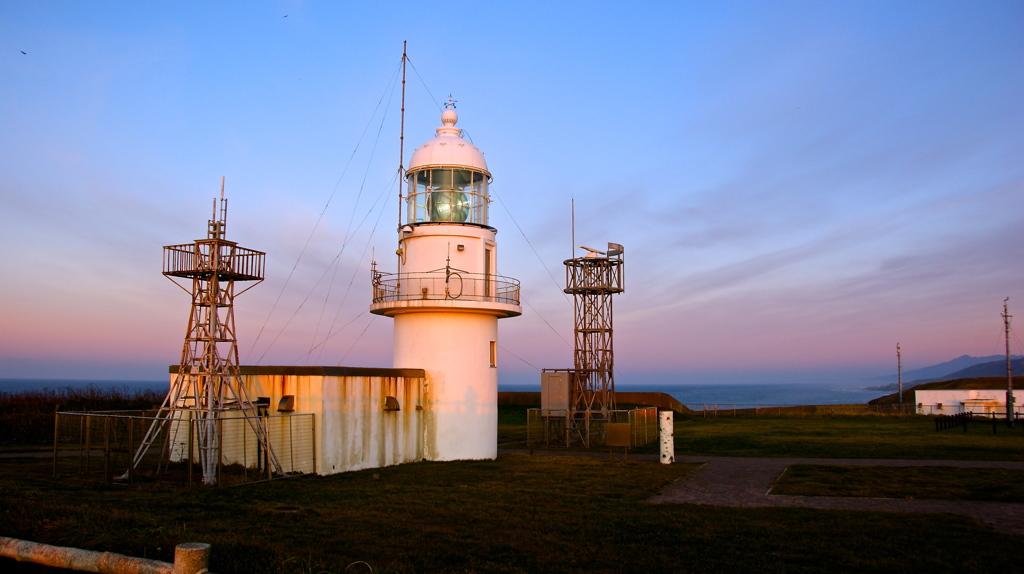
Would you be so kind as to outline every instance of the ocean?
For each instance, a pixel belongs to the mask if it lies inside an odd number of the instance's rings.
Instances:
[[[734,405],[741,406],[763,405],[768,406],[847,404],[859,404],[887,394],[886,392],[865,390],[869,383],[765,383],[761,384],[660,384],[618,385],[618,390],[624,392],[661,392],[669,394],[685,405],[699,410],[702,405],[717,405],[721,408]],[[31,379],[0,379],[0,392],[17,392],[42,389],[82,388],[92,385],[98,388],[145,389],[164,391],[168,388],[168,380],[139,380],[129,381],[54,379],[45,380]],[[499,384],[499,391],[540,391],[539,384]]]
[[[168,390],[169,380],[90,380],[68,379],[28,379],[9,378],[0,380],[0,392],[20,392],[47,389],[56,390],[68,388],[79,389],[91,386],[101,389],[152,390],[163,391]]]
[[[688,407],[699,410],[706,404],[709,408],[716,403],[721,409],[725,406],[752,407],[756,405],[767,406],[823,405],[836,404],[860,404],[887,394],[882,391],[864,389],[869,383],[820,384],[810,383],[765,383],[761,384],[657,384],[617,385],[617,390],[623,392],[660,392],[668,394]],[[540,391],[539,385],[499,385],[499,391]]]

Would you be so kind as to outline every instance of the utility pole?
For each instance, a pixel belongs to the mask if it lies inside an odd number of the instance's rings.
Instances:
[[[903,395],[902,373],[901,366],[901,350],[899,341],[896,346],[898,366],[898,381],[899,403],[899,410],[901,414],[904,412]]]
[[[1004,301],[1004,311],[1002,315],[1004,319],[1005,331],[1006,357],[1007,389],[1006,397],[1007,423],[1007,427],[1013,427],[1014,413],[1014,402],[1011,355],[1010,350],[1010,320],[1012,316],[1008,314],[1008,302],[1009,296]]]

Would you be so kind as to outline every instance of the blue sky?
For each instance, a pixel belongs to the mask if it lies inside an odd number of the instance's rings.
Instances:
[[[567,367],[571,360],[572,307],[560,290],[563,260],[570,256],[570,202],[575,199],[577,244],[624,244],[628,290],[614,302],[619,383],[835,379],[893,371],[898,340],[908,369],[965,355],[1002,353],[1002,300],[1024,318],[1024,34],[1024,5],[1018,2],[394,3],[305,2],[143,3],[5,2],[0,12],[0,377],[160,378],[179,357],[189,298],[160,275],[160,247],[201,238],[221,175],[227,177],[230,239],[268,253],[267,280],[238,299],[237,319],[243,363],[390,366],[391,320],[369,315],[369,261],[394,268],[399,99],[396,79],[403,39],[409,42],[405,157],[439,125],[439,104],[453,94],[464,130],[485,153],[494,178],[492,224],[499,229],[499,271],[523,284],[524,316],[501,321],[502,382],[534,381],[539,367]]]

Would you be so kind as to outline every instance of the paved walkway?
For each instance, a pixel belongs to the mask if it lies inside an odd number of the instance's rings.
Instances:
[[[729,457],[677,457],[677,462],[704,463],[699,469],[668,487],[648,501],[655,503],[684,503],[742,507],[764,507],[775,506],[832,509],[910,512],[934,512],[967,514],[1001,531],[1024,535],[1024,504],[967,501],[798,496],[775,495],[770,492],[775,482],[790,465],[797,464],[910,467],[915,466],[951,466],[955,467],[1024,469],[1024,462],[1008,461],[959,461],[859,459],[735,458]]]
[[[948,467],[1024,469],[1024,461],[959,461],[937,460],[847,459],[705,457],[697,456],[677,456],[676,461],[682,463],[703,463],[700,468],[667,487],[647,502],[654,503],[682,503],[737,507],[798,507],[826,509],[914,512],[932,512],[966,514],[1000,531],[1024,536],[1024,504],[1018,503],[872,498],[795,496],[770,494],[775,482],[791,464],[910,467],[915,466],[944,466]],[[636,455],[629,458],[657,460],[656,455]],[[590,456],[595,453],[563,453]],[[544,454],[564,454],[554,452]]]

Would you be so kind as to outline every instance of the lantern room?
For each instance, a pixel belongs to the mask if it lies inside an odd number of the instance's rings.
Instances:
[[[442,126],[436,129],[436,137],[426,142],[414,151],[405,175],[408,185],[406,219],[403,223],[411,225],[429,223],[455,223],[488,226],[488,205],[490,201],[488,189],[491,178],[482,153],[477,147],[462,137],[462,129],[455,127],[458,117],[454,109],[450,108],[442,113]]]

